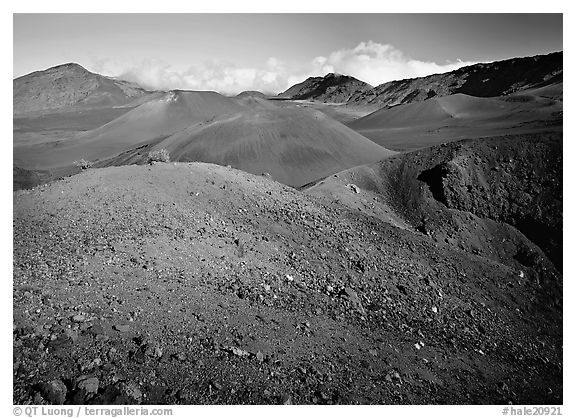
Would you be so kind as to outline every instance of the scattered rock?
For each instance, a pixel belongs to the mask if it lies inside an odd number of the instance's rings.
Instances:
[[[130,326],[128,325],[114,325],[114,329],[117,331],[124,333],[129,332],[130,328]]]
[[[105,330],[103,326],[101,324],[97,323],[98,324],[93,324],[89,331],[88,332],[95,335],[105,334]]]
[[[363,307],[359,297],[356,291],[349,287],[345,287],[341,293],[342,296],[348,299],[355,308],[363,315],[365,315],[365,311]]]
[[[163,354],[163,350],[158,346],[156,346],[154,350],[154,356],[157,358],[161,358]]]
[[[127,396],[133,399],[138,402],[140,402],[141,401],[143,396],[139,386],[134,382],[130,382],[126,383],[122,383],[121,386],[123,393]]]
[[[360,193],[360,188],[354,184],[348,184],[347,187],[355,193]]]
[[[155,343],[149,343],[145,345],[145,350],[144,352],[147,356],[155,358],[161,358],[163,355],[163,351],[159,344]]]
[[[78,333],[75,331],[68,328],[66,328],[63,333],[65,338],[72,341],[74,343],[77,341],[78,337]]]
[[[228,346],[224,347],[224,351],[225,350],[232,353],[233,354],[240,357],[245,357],[250,355],[250,353],[237,347],[231,346]]]
[[[187,357],[184,353],[180,352],[177,353],[172,356],[172,357],[182,362],[186,360],[187,358]]]
[[[262,363],[264,360],[264,356],[262,352],[258,351],[256,354],[256,359],[260,362]]]
[[[76,315],[75,314],[72,318],[72,321],[76,323],[82,323],[86,321],[86,317],[84,315],[80,314]]]
[[[177,399],[181,401],[187,402],[191,400],[191,395],[189,391],[185,389],[180,389],[176,394]]]
[[[80,380],[77,385],[78,389],[83,389],[88,394],[93,394],[97,393],[99,385],[99,381],[98,378],[94,377],[87,377],[85,378]]]
[[[44,383],[40,384],[39,388],[41,394],[44,399],[52,404],[63,405],[66,399],[67,389],[65,384],[61,380],[57,379],[52,381],[48,383]]]

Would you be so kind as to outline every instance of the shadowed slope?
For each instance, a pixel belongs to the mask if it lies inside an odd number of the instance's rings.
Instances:
[[[520,264],[549,270],[551,266],[546,257],[552,261],[558,269],[562,269],[562,133],[508,136],[461,141],[399,155],[375,164],[354,168],[330,177],[308,189],[309,193],[327,196],[365,213],[369,213],[399,227],[418,231],[431,236],[438,242],[444,242],[501,261],[515,257]],[[526,240],[525,235],[540,248],[527,249],[524,245],[512,244]],[[353,193],[347,185],[352,183],[358,187],[359,193]],[[518,245],[517,250],[511,250],[513,245]]]

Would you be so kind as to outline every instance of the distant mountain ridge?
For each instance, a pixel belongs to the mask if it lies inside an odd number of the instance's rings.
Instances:
[[[255,91],[251,90],[249,91],[243,91],[235,96],[237,98],[255,97],[265,99],[269,96],[259,91]]]
[[[74,63],[69,63],[50,68],[46,70],[33,72],[13,80],[13,114],[23,114],[33,112],[54,110],[55,111],[80,107],[85,108],[90,108],[106,106],[123,106],[147,96],[151,93],[134,83],[93,73]]]
[[[314,100],[326,102],[341,103],[345,103],[352,97],[357,94],[370,90],[372,86],[353,77],[334,73],[330,73],[323,77],[310,77],[304,81],[293,86],[278,95],[278,97],[299,100]]]
[[[563,52],[555,52],[550,54],[504,60],[467,66],[447,73],[430,75],[431,76],[393,81],[385,83],[368,90],[354,94],[346,103],[357,105],[377,105],[382,107],[422,101],[437,96],[446,96],[458,93],[479,97],[492,97],[505,95],[532,88],[536,88],[563,82]]]
[[[390,81],[374,87],[353,77],[331,73],[323,77],[311,77],[279,94],[280,98],[312,100],[327,102],[384,107],[422,101],[436,96],[441,97],[459,93],[480,97],[492,97],[506,95],[528,89],[543,87],[563,82],[563,51],[542,55],[516,58],[488,63],[480,63],[458,69],[450,72],[423,77]]]
[[[351,76],[330,73],[323,77],[311,77],[281,93],[276,97],[295,100],[310,100],[333,103],[345,103],[351,105],[367,105],[380,108],[415,102],[423,101],[436,96],[440,97],[460,93],[478,97],[495,97],[530,89],[545,87],[563,82],[563,51],[542,55],[511,59],[467,66],[448,73],[436,74],[424,77],[392,81],[374,87]],[[74,63],[70,63],[31,73],[13,80],[13,114],[18,115],[27,113],[116,106],[135,106],[163,93],[148,91],[134,83],[93,73]],[[266,98],[264,93],[253,91],[239,93],[238,98],[251,97]]]

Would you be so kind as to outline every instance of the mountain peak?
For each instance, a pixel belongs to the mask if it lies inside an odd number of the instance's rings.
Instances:
[[[373,88],[370,85],[353,77],[331,72],[322,77],[310,77],[301,83],[294,85],[278,96],[292,99],[305,100],[310,99],[338,103],[346,102],[353,94],[357,94]]]
[[[66,63],[57,65],[49,68],[44,71],[49,72],[67,72],[88,73],[92,73],[89,71],[84,67],[79,64],[71,62],[70,63]]]
[[[62,64],[52,67],[53,68],[61,68],[59,67],[66,68],[75,68],[82,69],[87,71],[84,67],[77,63],[71,62]]]
[[[58,65],[42,71],[38,71],[13,79],[13,110],[15,114],[22,114],[31,112],[60,110],[76,108],[89,108],[103,106],[125,105],[134,100],[148,93],[137,85],[103,76],[89,71],[79,64],[71,62]]]

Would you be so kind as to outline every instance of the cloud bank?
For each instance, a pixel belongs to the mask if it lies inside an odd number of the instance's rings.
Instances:
[[[95,71],[107,74],[114,74],[120,78],[136,82],[146,88],[166,90],[170,89],[211,90],[230,95],[246,90],[256,90],[271,94],[276,94],[311,76],[322,76],[330,72],[335,72],[352,76],[375,86],[388,81],[417,77],[446,72],[475,63],[460,61],[438,63],[413,59],[391,45],[370,41],[362,42],[353,48],[335,51],[325,56],[318,56],[305,63],[294,63],[288,64],[272,56],[259,67],[239,67],[231,63],[209,62],[182,70],[173,69],[169,64],[156,60],[149,60],[129,65],[102,61],[98,61],[94,66]]]

